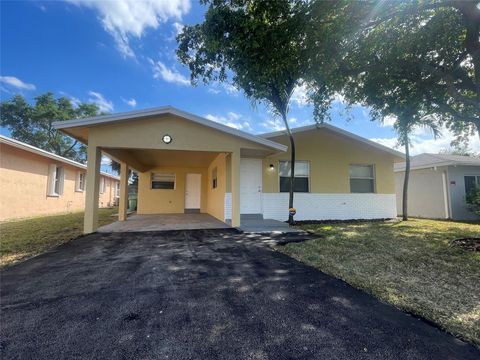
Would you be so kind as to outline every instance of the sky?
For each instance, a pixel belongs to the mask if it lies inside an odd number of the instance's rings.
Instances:
[[[72,0],[60,1],[0,1],[0,100],[6,100],[17,94],[21,94],[31,101],[38,95],[50,91],[57,96],[68,96],[74,103],[83,102],[96,103],[102,111],[112,113],[169,105],[254,134],[278,130],[282,128],[281,120],[274,117],[264,105],[255,105],[230,83],[201,84],[195,87],[190,84],[189,70],[178,61],[175,54],[176,44],[175,36],[184,26],[201,22],[206,9],[196,0],[118,0],[114,1]],[[382,122],[370,120],[368,107],[354,106],[348,110],[339,96],[330,109],[331,124],[356,134],[393,148],[397,145],[392,119],[388,118]],[[449,130],[443,129],[441,138],[434,139],[428,130],[418,128],[413,135],[412,155],[425,152],[435,153],[449,148],[453,137]],[[289,121],[292,128],[314,123],[311,106],[306,100],[304,87],[298,87],[294,93],[290,106]],[[480,153],[480,142],[477,135],[470,139],[470,149]],[[0,134],[9,135],[8,129],[0,128]]]

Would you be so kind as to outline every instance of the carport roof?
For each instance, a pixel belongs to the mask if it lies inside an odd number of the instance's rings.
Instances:
[[[163,106],[154,108],[118,113],[87,118],[64,121],[57,121],[52,124],[57,129],[62,130],[72,136],[67,129],[80,128],[86,128],[99,125],[103,125],[126,121],[135,121],[133,120],[154,116],[170,114],[217,130],[241,138],[254,142],[279,151],[285,151],[289,148],[282,144],[236,129],[181,110],[171,106]],[[84,142],[85,139],[78,139]]]

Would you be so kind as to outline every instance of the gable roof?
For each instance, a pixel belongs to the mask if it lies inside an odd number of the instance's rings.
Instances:
[[[358,141],[375,148],[389,153],[395,156],[404,158],[405,156],[403,153],[390,148],[375,142],[352,133],[327,123],[320,123],[322,124],[317,124],[300,127],[291,129],[291,133],[296,133],[312,131],[324,128],[338,134],[351,139]],[[275,132],[266,133],[259,135],[265,138],[270,138],[279,136],[286,135],[286,130],[275,131]]]
[[[201,125],[206,126],[225,133],[260,144],[267,147],[280,151],[285,151],[289,148],[282,144],[277,143],[262,137],[245,132],[207,119],[178,109],[171,106],[165,106],[148,109],[138,110],[88,118],[54,122],[53,125],[56,129],[65,129],[79,127],[86,127],[134,120],[147,117],[169,114],[177,116]]]
[[[436,154],[424,153],[411,157],[410,161],[412,170],[418,169],[422,169],[440,166],[480,166],[480,157],[473,157],[457,155],[441,154]],[[405,171],[406,166],[406,162],[403,162],[395,164],[394,169],[395,172]]]
[[[24,150],[28,152],[67,164],[71,165],[75,167],[83,169],[87,169],[87,166],[83,164],[64,157],[58,155],[33,146],[12,138],[0,134],[0,143],[9,145],[16,148]],[[120,180],[120,177],[105,172],[101,172],[102,175],[116,180]]]

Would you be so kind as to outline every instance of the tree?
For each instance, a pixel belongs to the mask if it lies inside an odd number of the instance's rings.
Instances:
[[[369,56],[373,59],[377,59],[376,52],[378,48],[391,50],[388,60],[395,68],[403,67],[413,71],[415,78],[410,77],[405,81],[412,81],[422,85],[423,101],[429,103],[430,114],[454,131],[459,141],[465,141],[469,135],[476,131],[480,137],[480,7],[478,1],[464,0],[409,0],[385,2],[373,1],[369,10],[370,18],[356,35],[355,40],[359,40],[363,45],[352,42],[354,51],[368,42],[370,49]]]
[[[439,121],[435,114],[435,104],[430,101],[429,81],[418,81],[423,75],[423,68],[416,62],[403,61],[403,53],[409,52],[408,43],[401,46],[391,46],[395,38],[403,38],[404,33],[411,30],[405,27],[386,27],[378,26],[362,38],[357,38],[354,45],[349,50],[344,57],[343,68],[344,76],[348,76],[348,80],[344,86],[344,94],[351,103],[360,103],[370,108],[373,119],[382,121],[387,117],[392,117],[396,119],[394,127],[398,135],[398,143],[405,147],[406,166],[403,190],[403,219],[408,220],[408,190],[410,170],[410,136],[416,127],[426,127],[432,130],[434,136],[439,136]]]
[[[334,87],[325,75],[319,83],[319,77],[309,77],[313,56],[325,66],[317,65],[319,70],[325,70],[330,66],[329,57],[335,43],[334,36],[340,36],[335,33],[334,22],[329,20],[324,23],[318,21],[332,15],[337,5],[331,2],[323,2],[314,8],[308,0],[202,0],[208,7],[203,23],[191,26],[186,26],[177,38],[179,43],[177,53],[180,61],[189,66],[193,85],[200,80],[206,83],[213,81],[227,81],[230,75],[232,83],[254,102],[266,103],[283,121],[291,145],[289,207],[293,208],[295,164],[295,141],[288,122],[288,115],[290,98],[296,86],[308,81],[317,120],[322,120],[334,93]],[[323,32],[325,41],[312,41],[312,35]],[[293,223],[293,215],[289,214],[289,224]]]
[[[36,97],[34,105],[29,104],[22,95],[16,95],[9,100],[1,102],[0,107],[0,125],[9,129],[13,138],[56,154],[76,161],[85,162],[86,158],[86,148],[75,140],[65,135],[53,128],[52,123],[55,121],[62,121],[99,115],[99,108],[94,104],[90,104],[82,103],[75,107],[69,99],[65,97],[55,98],[51,92]]]

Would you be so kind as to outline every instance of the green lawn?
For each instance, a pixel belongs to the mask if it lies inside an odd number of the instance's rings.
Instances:
[[[43,252],[57,245],[73,239],[81,235],[83,230],[83,211],[69,214],[40,217],[30,219],[0,223],[0,267],[10,264],[24,258],[32,256]],[[99,209],[99,224],[104,225],[116,221],[116,217],[110,216],[119,210],[113,207],[112,209]]]
[[[451,333],[480,345],[480,252],[467,251],[450,244],[451,239],[467,237],[480,237],[480,224],[415,219],[405,222],[384,222],[338,223],[302,226],[302,228],[314,231],[320,238],[300,243],[292,243],[276,249],[345,281],[358,288],[362,289],[391,304],[435,322]]]

